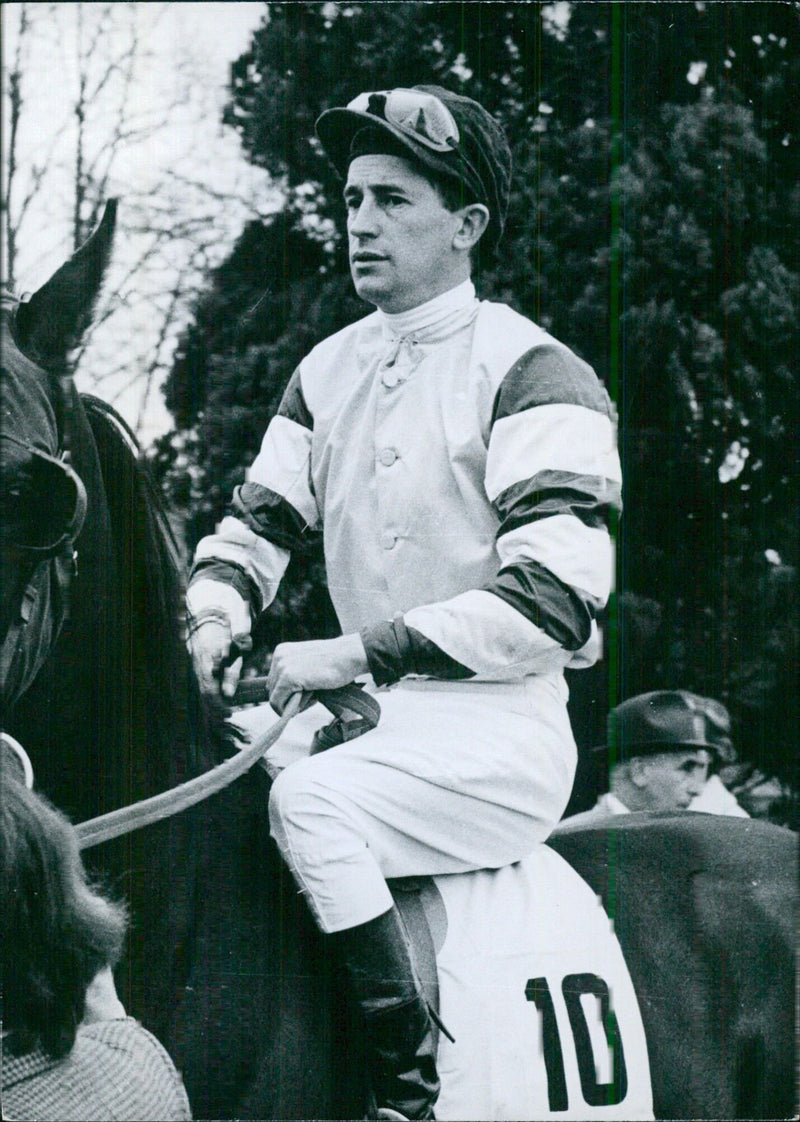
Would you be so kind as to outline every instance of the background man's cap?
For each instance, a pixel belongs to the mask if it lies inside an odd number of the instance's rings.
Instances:
[[[735,757],[730,734],[730,719],[727,709],[719,702],[683,690],[650,692],[628,699],[611,711],[608,720],[608,743],[599,751],[614,752],[619,763],[633,756],[649,755],[685,749],[706,749],[724,762],[731,762]]]
[[[482,202],[489,209],[491,220],[485,236],[495,245],[502,235],[508,207],[512,159],[507,139],[500,125],[478,102],[435,85],[423,85],[358,95],[345,107],[326,110],[316,122],[316,132],[331,162],[344,179],[353,154],[364,155],[363,145],[351,153],[351,146],[356,135],[368,126],[375,126],[394,137],[404,151],[430,172],[463,183],[464,204]]]

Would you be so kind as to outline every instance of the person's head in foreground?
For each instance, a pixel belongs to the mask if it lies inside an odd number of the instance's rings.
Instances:
[[[649,692],[627,700],[615,708],[609,717],[608,757],[611,793],[631,811],[656,811],[663,812],[685,810],[702,789],[707,779],[710,765],[715,758],[723,761],[731,759],[730,720],[727,710],[719,702],[682,690]]]
[[[409,310],[457,286],[471,276],[473,256],[480,242],[489,247],[496,245],[503,231],[508,205],[512,153],[498,122],[478,102],[433,85],[360,94],[345,107],[329,109],[317,120],[317,134],[330,160],[345,181],[350,264],[355,289],[361,298],[390,314]]]
[[[2,970],[5,1046],[15,1056],[40,1048],[55,1060],[72,1050],[78,1027],[84,1016],[87,989],[99,971],[118,961],[126,928],[125,910],[90,889],[79,853],[77,837],[69,821],[44,798],[26,787],[23,773],[5,748],[0,759],[0,958]]]

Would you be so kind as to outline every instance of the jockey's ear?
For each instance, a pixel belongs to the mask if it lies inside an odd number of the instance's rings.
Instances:
[[[487,207],[479,203],[474,203],[466,206],[459,212],[461,219],[461,224],[454,237],[454,248],[471,250],[475,247],[489,224],[490,216]]]
[[[649,777],[646,759],[640,756],[633,756],[627,762],[628,775],[631,782],[637,787],[641,788],[646,787],[649,781]]]
[[[93,234],[59,270],[25,303],[20,304],[16,314],[17,344],[30,359],[40,365],[52,368],[61,364],[71,349],[76,346],[90,319],[110,257],[116,220],[117,201],[113,199],[107,203],[102,220]]]

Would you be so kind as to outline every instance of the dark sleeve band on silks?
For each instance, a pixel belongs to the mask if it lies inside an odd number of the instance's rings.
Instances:
[[[285,417],[295,422],[306,429],[313,430],[313,417],[306,403],[303,393],[299,366],[292,375],[279,405],[277,415]]]
[[[497,538],[520,527],[554,515],[572,515],[589,528],[607,528],[610,510],[621,510],[621,488],[619,484],[600,477],[555,470],[544,470],[529,479],[516,482],[498,495],[493,504],[501,520]]]
[[[393,684],[408,674],[416,674],[451,680],[473,677],[474,672],[448,655],[416,629],[407,627],[401,614],[391,621],[382,621],[361,630],[361,636],[366,652],[369,670],[377,685]]]
[[[485,590],[504,600],[522,615],[568,651],[578,650],[589,640],[594,613],[590,605],[575,591],[536,561],[520,561],[503,568]]]
[[[189,581],[190,585],[202,579],[214,580],[231,586],[250,606],[253,616],[259,615],[262,609],[262,601],[260,593],[256,585],[242,568],[232,562],[210,559],[198,561],[193,567]]]
[[[567,349],[556,345],[548,344],[530,349],[515,362],[503,379],[495,396],[491,424],[533,407],[554,404],[577,405],[611,416],[611,408],[608,394],[592,368]]]
[[[300,547],[311,530],[298,511],[281,495],[255,482],[246,482],[234,490],[228,512],[248,526],[253,532],[269,541],[277,547],[292,551]]]

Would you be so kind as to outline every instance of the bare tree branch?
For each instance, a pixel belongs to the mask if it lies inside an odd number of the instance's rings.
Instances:
[[[162,357],[161,352],[169,333],[175,322],[176,315],[183,301],[183,271],[178,276],[170,294],[169,306],[162,317],[159,335],[153,350],[153,357],[145,372],[145,385],[140,404],[136,427],[136,431],[140,431],[144,424],[150,397],[156,377],[162,367],[161,361]]]
[[[2,223],[11,276],[20,277],[19,246],[27,247],[26,269],[59,247],[77,247],[95,224],[109,195],[121,196],[117,249],[95,320],[71,360],[84,386],[99,387],[113,401],[125,396],[128,421],[145,427],[158,385],[166,373],[193,299],[207,272],[223,259],[244,222],[261,217],[270,209],[268,195],[258,198],[244,176],[264,187],[268,177],[238,158],[238,145],[229,147],[221,123],[211,132],[208,122],[218,120],[219,104],[207,79],[207,58],[189,38],[172,49],[169,68],[164,68],[164,43],[172,36],[153,34],[175,10],[170,4],[19,4],[10,66],[3,78],[7,96]],[[209,143],[226,152],[222,159],[209,161]],[[145,73],[163,83],[155,90],[143,84]],[[160,140],[170,132],[172,149]],[[231,156],[237,172],[229,174]]]
[[[8,285],[14,289],[17,245],[16,240],[17,225],[11,221],[11,203],[13,190],[16,184],[17,164],[17,139],[23,102],[22,87],[22,54],[27,38],[29,26],[28,17],[28,4],[21,3],[16,47],[12,67],[8,75],[8,91],[10,114],[9,139],[6,158],[6,179],[4,195],[1,202],[6,243],[6,272]]]

